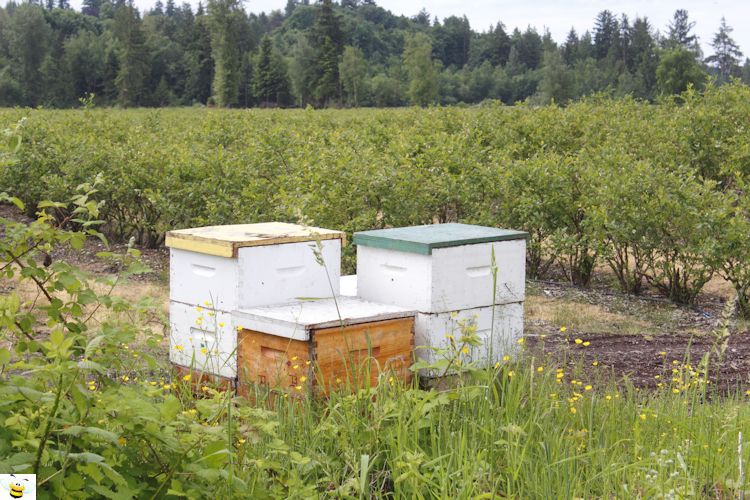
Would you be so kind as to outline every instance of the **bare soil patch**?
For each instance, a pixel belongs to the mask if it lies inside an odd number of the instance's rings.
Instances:
[[[618,379],[627,378],[635,387],[656,389],[659,385],[669,387],[673,374],[672,370],[689,364],[696,368],[705,353],[712,350],[717,341],[714,335],[690,335],[675,333],[658,335],[592,334],[579,336],[573,332],[558,333],[544,337],[531,337],[527,340],[530,352],[550,356],[562,365],[575,365],[582,368],[587,375],[593,377],[612,376]],[[714,387],[722,392],[745,391],[750,389],[750,332],[730,334],[723,360],[713,354],[709,370],[709,379]],[[575,343],[576,337],[591,344],[586,347]]]

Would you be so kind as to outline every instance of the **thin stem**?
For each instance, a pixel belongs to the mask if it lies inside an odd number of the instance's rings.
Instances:
[[[33,468],[34,474],[38,474],[42,455],[51,431],[52,422],[58,410],[60,403],[63,390],[63,374],[60,372],[58,383],[58,388],[52,410],[47,418],[44,432],[37,451]]]

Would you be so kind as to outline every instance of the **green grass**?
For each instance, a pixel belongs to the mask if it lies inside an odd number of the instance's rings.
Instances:
[[[236,474],[268,493],[305,496],[315,491],[347,496],[373,496],[467,498],[500,496],[530,498],[698,496],[738,496],[750,487],[739,475],[740,463],[748,464],[748,442],[738,454],[739,435],[746,441],[750,431],[750,408],[743,393],[707,398],[705,384],[697,382],[675,394],[670,387],[656,392],[643,392],[610,382],[578,379],[576,373],[566,373],[559,379],[557,368],[529,358],[488,371],[477,371],[462,378],[456,387],[442,391],[392,386],[386,382],[378,388],[351,395],[335,394],[330,399],[293,403],[283,400],[280,407],[265,416],[274,423],[273,437],[241,445]],[[236,413],[253,414],[248,404],[238,400]]]

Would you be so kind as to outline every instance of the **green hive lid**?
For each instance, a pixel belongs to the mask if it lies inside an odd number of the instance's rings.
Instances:
[[[529,236],[527,232],[489,227],[456,223],[440,224],[406,227],[356,232],[353,238],[354,244],[420,254],[430,255],[433,249],[492,242],[525,239]]]

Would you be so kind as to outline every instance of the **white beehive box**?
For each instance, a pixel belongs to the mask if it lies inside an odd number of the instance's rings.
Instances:
[[[418,313],[415,323],[415,345],[418,358],[431,364],[453,358],[460,359],[463,364],[476,363],[482,366],[491,365],[500,360],[506,355],[514,355],[519,349],[518,341],[523,335],[523,302],[442,313]],[[465,345],[469,350],[468,354],[462,352],[464,329],[474,326],[481,345],[477,346]],[[422,375],[431,376],[439,375],[442,370],[422,370]]]
[[[237,361],[237,335],[230,313],[212,310],[208,308],[171,302],[170,307],[170,325],[171,329],[170,348],[170,361],[175,364],[205,373],[230,378],[235,378]]]
[[[170,300],[194,306],[211,306],[222,311],[231,311],[235,309],[290,302],[299,297],[328,297],[339,293],[340,262],[341,248],[346,236],[342,232],[282,223],[262,223],[242,225],[214,226],[173,231],[167,234],[166,245],[171,248],[170,269]],[[325,267],[318,263],[314,251],[316,239],[320,241]]]
[[[426,313],[440,313],[487,306],[522,302],[525,297],[525,254],[527,233],[509,230],[461,224],[441,224],[360,232],[354,234],[354,241],[357,246],[357,291],[359,296],[367,300],[396,305]],[[497,270],[496,289],[493,295],[493,281],[492,258],[493,248]]]

